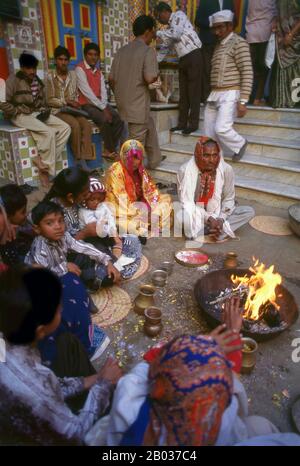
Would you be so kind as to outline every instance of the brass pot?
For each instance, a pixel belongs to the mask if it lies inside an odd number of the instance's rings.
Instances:
[[[234,252],[230,252],[226,254],[226,257],[224,263],[224,268],[228,269],[232,269],[237,267],[238,263],[237,257],[238,257],[236,253]]]
[[[140,288],[139,295],[135,298],[134,305],[134,310],[137,314],[142,315],[144,315],[144,310],[152,306],[154,306],[154,295],[156,290],[154,289],[156,288],[151,285],[141,285]]]
[[[144,328],[144,332],[147,336],[152,337],[152,338],[156,336],[161,332],[162,328],[161,318],[162,314],[160,309],[156,307],[149,307],[144,311],[145,321]]]
[[[249,374],[253,369],[255,367],[258,348],[256,341],[251,338],[245,337],[243,338],[242,339],[242,365],[241,372],[244,374]]]

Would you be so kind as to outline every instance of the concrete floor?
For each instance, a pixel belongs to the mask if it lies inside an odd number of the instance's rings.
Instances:
[[[163,314],[163,332],[157,339],[151,339],[143,334],[143,319],[131,310],[125,319],[109,328],[107,332],[111,338],[111,344],[103,356],[95,363],[99,366],[108,355],[114,355],[121,363],[126,371],[141,359],[144,352],[159,341],[180,333],[209,333],[209,328],[200,313],[193,295],[194,284],[205,272],[195,269],[187,268],[175,263],[173,272],[166,287],[156,293],[155,299]],[[271,420],[281,431],[290,432],[293,428],[290,421],[289,408],[296,396],[300,394],[300,363],[292,362],[293,340],[300,337],[300,318],[292,327],[274,339],[264,343],[259,343],[259,352],[256,366],[252,374],[241,377],[248,395],[250,413],[264,416]],[[245,226],[238,231],[240,241],[229,241],[222,244],[206,245],[201,249],[210,255],[212,263],[209,270],[221,268],[227,252],[234,251],[238,254],[239,266],[248,268],[252,263],[253,255],[268,265],[274,264],[276,269],[283,277],[283,283],[294,296],[299,307],[300,301],[300,239],[295,236],[272,236],[261,233],[249,226]],[[155,238],[148,240],[143,253],[149,258],[150,266],[146,274],[136,280],[121,285],[127,291],[133,301],[138,294],[139,286],[144,283],[150,283],[150,274],[164,260],[173,260],[174,253],[185,246],[185,240],[181,238]],[[275,215],[287,218],[286,210],[267,207],[254,202],[240,199],[240,204],[253,205],[257,215]],[[30,195],[29,208],[43,197],[43,193],[36,191]]]

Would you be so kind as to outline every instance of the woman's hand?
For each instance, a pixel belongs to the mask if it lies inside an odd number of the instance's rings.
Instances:
[[[75,264],[71,262],[68,262],[67,265],[68,271],[77,275],[78,276],[82,275],[81,274],[81,269]]]
[[[100,381],[102,380],[106,380],[110,382],[114,385],[117,384],[118,380],[122,377],[123,373],[118,363],[115,359],[109,357],[97,375],[97,379]]]
[[[217,342],[220,347],[221,347],[225,354],[240,350],[242,349],[242,345],[243,344],[239,343],[235,345],[232,345],[232,341],[233,342],[239,338],[239,333],[235,331],[230,330],[226,330],[226,326],[227,325],[223,324],[214,329],[210,334],[210,336],[214,338]]]
[[[117,361],[112,358],[108,358],[99,372],[93,375],[84,378],[84,389],[87,390],[89,389],[98,382],[105,380],[115,385],[117,384],[118,380],[122,377],[123,373]]]
[[[119,271],[115,268],[112,262],[109,262],[107,265],[107,270],[109,279],[112,275],[114,280],[113,280],[115,284],[119,283],[121,279],[121,275]]]
[[[239,296],[234,296],[225,301],[222,317],[223,322],[228,330],[234,331],[239,334],[242,326],[243,318],[243,313],[240,308],[240,300]]]

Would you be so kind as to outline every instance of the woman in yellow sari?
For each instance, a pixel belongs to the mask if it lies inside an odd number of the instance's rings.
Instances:
[[[115,211],[117,224],[122,234],[127,233],[135,234],[143,237],[148,236],[148,231],[151,230],[151,236],[158,236],[160,230],[164,236],[169,234],[172,226],[172,220],[171,215],[173,210],[171,197],[167,194],[161,194],[152,179],[147,172],[143,164],[144,150],[143,146],[139,141],[133,140],[128,140],[122,145],[120,153],[120,161],[114,163],[109,169],[107,173],[106,182],[107,195],[106,200]]]

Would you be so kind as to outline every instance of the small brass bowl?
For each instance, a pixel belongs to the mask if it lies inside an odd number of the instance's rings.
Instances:
[[[145,319],[144,328],[144,332],[147,336],[151,337],[155,337],[160,333],[162,329],[162,325],[161,321],[162,317],[162,313],[160,309],[156,307],[150,307],[146,309],[145,309],[144,313]]]
[[[247,374],[251,373],[254,368],[256,363],[256,359],[258,348],[257,342],[253,339],[248,337],[244,337],[243,339],[242,337],[242,362],[241,373],[246,374]]]
[[[224,267],[228,269],[232,269],[237,267],[238,263],[237,257],[238,257],[236,253],[234,252],[230,252],[226,254],[226,257],[224,263]]]
[[[168,275],[171,275],[173,270],[174,264],[174,262],[169,261],[165,261],[161,263],[160,270],[162,270],[166,271]]]
[[[165,270],[161,270],[160,269],[153,271],[151,277],[153,285],[157,287],[163,287],[166,285],[168,274]]]

